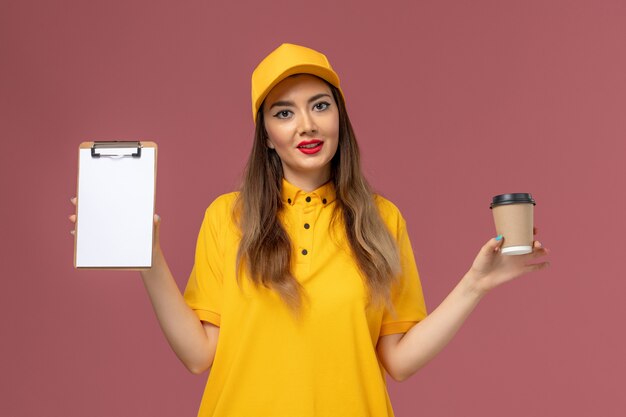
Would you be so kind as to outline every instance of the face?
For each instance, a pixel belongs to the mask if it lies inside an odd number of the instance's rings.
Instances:
[[[273,88],[266,98],[263,106],[265,128],[268,136],[267,146],[275,150],[281,159],[285,180],[301,188],[316,188],[329,180],[331,169],[330,163],[338,148],[339,118],[337,106],[329,86],[319,78],[311,75],[303,74],[286,78]]]

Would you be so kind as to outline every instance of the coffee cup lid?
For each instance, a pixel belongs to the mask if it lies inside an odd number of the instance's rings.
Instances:
[[[516,204],[531,204],[536,205],[535,201],[529,193],[512,193],[510,194],[503,194],[494,196],[491,203],[490,208],[501,205]]]

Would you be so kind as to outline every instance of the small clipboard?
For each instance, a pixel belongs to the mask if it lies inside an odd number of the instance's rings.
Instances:
[[[152,264],[153,230],[153,219],[155,203],[157,152],[157,146],[154,142],[138,141],[109,141],[105,142],[82,142],[79,148],[77,207],[74,260],[75,269],[113,269],[132,270],[150,268]]]

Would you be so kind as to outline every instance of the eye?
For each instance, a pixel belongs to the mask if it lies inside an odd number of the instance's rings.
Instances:
[[[279,111],[273,116],[279,119],[284,119],[288,118],[291,114],[292,112],[289,110],[283,110]]]
[[[316,103],[313,107],[314,110],[319,111],[323,111],[327,109],[330,105],[330,103],[326,102],[318,102],[320,103]]]

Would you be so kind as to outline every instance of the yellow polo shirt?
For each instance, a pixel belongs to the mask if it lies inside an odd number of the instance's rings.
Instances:
[[[199,234],[194,265],[184,295],[187,302],[201,320],[220,326],[219,342],[198,415],[204,417],[388,417],[393,415],[384,377],[384,370],[377,357],[375,347],[380,336],[405,332],[427,315],[418,275],[404,219],[394,204],[379,196],[375,197],[382,218],[398,244],[402,262],[401,283],[391,290],[395,316],[384,308],[366,308],[366,287],[353,257],[340,221],[332,231],[330,221],[335,202],[334,186],[329,182],[313,192],[305,192],[283,180],[282,196],[285,208],[280,216],[292,242],[294,276],[303,286],[311,302],[301,318],[295,318],[274,291],[255,287],[246,276],[237,284],[235,270],[240,233],[231,215],[237,193],[221,195],[207,209]]]

